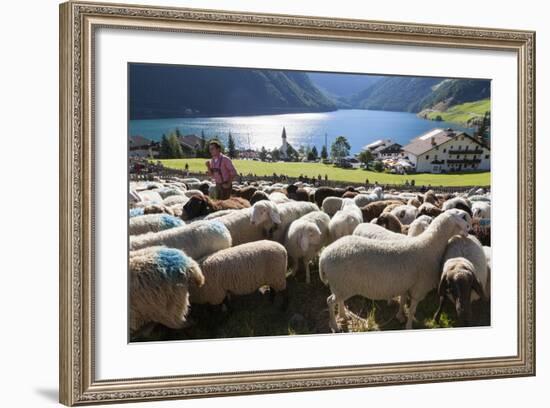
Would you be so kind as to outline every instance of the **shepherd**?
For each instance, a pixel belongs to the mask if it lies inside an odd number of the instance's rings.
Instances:
[[[216,186],[216,198],[222,200],[230,198],[232,187],[232,181],[238,174],[230,158],[222,153],[221,144],[216,140],[211,140],[208,145],[210,154],[212,158],[206,162],[207,171],[208,175],[214,179]]]

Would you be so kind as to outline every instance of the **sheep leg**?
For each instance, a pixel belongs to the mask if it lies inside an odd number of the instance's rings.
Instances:
[[[413,322],[415,317],[416,309],[418,304],[418,300],[414,298],[411,298],[411,302],[408,313],[408,317],[406,325],[406,329],[412,329],[413,327]]]
[[[310,274],[310,269],[309,260],[308,260],[304,258],[304,261],[306,273],[306,283],[309,284],[311,283]]]
[[[399,309],[396,315],[396,319],[397,318],[399,322],[404,323],[406,320],[405,311],[405,307],[407,298],[407,294],[404,294],[399,296]]]
[[[336,303],[336,298],[334,294],[333,294],[327,298],[327,302],[329,314],[329,325],[332,331],[335,332],[339,332],[340,330],[336,321],[335,313]]]
[[[343,300],[339,300],[338,303],[338,317],[341,319],[346,319],[347,317],[347,310]]]

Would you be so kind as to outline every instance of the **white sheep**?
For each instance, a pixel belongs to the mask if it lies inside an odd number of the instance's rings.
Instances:
[[[185,322],[189,307],[189,285],[201,286],[204,282],[204,277],[197,263],[181,251],[173,248],[157,247],[149,247],[140,250],[130,252],[129,259],[129,323],[130,329],[133,334],[146,324],[151,322],[160,323],[170,328],[178,329],[182,327]]]
[[[138,202],[142,201],[142,198],[140,196],[135,190],[131,189],[129,191],[128,202],[132,204],[138,203]]]
[[[139,191],[137,194],[140,196],[141,200],[140,204],[144,202],[147,202],[147,204],[156,203],[160,204],[163,200],[161,196],[157,191],[149,190],[145,190],[143,191]]]
[[[416,237],[407,237],[400,240],[382,241],[355,236],[346,236],[328,246],[321,254],[319,265],[319,272],[321,280],[330,286],[331,294],[327,300],[329,311],[331,329],[337,332],[338,328],[335,315],[335,309],[337,304],[339,316],[344,318],[346,314],[344,302],[352,296],[361,295],[374,300],[386,300],[400,295],[401,302],[405,302],[409,293],[411,300],[406,328],[411,330],[418,303],[438,284],[441,268],[441,261],[449,238],[457,234],[467,235],[467,231],[471,226],[471,217],[462,210],[451,210],[435,219],[424,233]]]
[[[344,200],[340,197],[334,197],[330,196],[325,198],[322,203],[322,210],[326,213],[331,217],[339,210],[341,209],[342,205],[342,200]]]
[[[200,288],[193,286],[189,287],[191,294],[190,299],[191,303],[202,304],[206,303],[216,305],[222,303],[228,293],[235,295],[244,295],[253,293],[263,286],[268,286],[276,292],[286,289],[287,252],[281,244],[266,240],[244,244],[219,251],[199,261],[200,267],[205,278],[205,284]]]
[[[239,211],[236,209],[225,209],[227,210],[222,210],[216,211],[207,215],[202,219],[207,220],[219,218],[226,215],[230,214],[236,211]]]
[[[447,259],[462,257],[468,259],[473,265],[475,270],[474,272],[478,280],[481,284],[484,292],[488,298],[490,295],[490,289],[488,285],[489,280],[488,275],[487,258],[483,247],[477,238],[472,235],[468,235],[467,237],[455,236],[449,239],[447,247],[444,254],[443,261],[444,263]],[[479,299],[479,294],[472,292],[472,300],[476,300]]]
[[[473,195],[475,196],[468,197],[468,200],[473,203],[474,202],[479,201],[486,202],[490,202],[491,200],[490,196],[484,195]]]
[[[297,271],[300,259],[302,261],[306,271],[306,283],[310,284],[310,272],[309,263],[317,256],[324,245],[328,244],[329,236],[329,229],[330,217],[325,213],[321,211],[313,211],[292,222],[288,230],[285,241],[285,247],[292,262],[293,274]]]
[[[150,214],[132,217],[130,217],[128,229],[128,233],[131,235],[135,235],[144,234],[150,232],[157,232],[181,226],[185,224],[181,219],[164,213],[158,213],[156,214]]]
[[[180,249],[193,259],[198,259],[222,249],[229,248],[232,244],[232,239],[229,231],[222,223],[216,220],[210,221],[203,221],[158,232],[153,232],[135,236],[130,236],[130,250],[136,250],[152,246],[163,246]]]
[[[446,211],[453,208],[463,209],[463,210],[467,211],[466,208],[471,209],[471,205],[470,201],[466,198],[462,197],[454,197],[444,202],[442,206],[442,211]]]
[[[255,227],[260,226],[264,231],[264,236],[274,240],[282,244],[286,236],[287,230],[292,222],[304,215],[310,212],[319,210],[316,204],[308,202],[298,202],[292,201],[287,203],[277,204],[271,201],[262,200],[253,204],[250,219],[250,224]]]
[[[270,193],[268,196],[269,200],[275,203],[279,204],[288,202],[293,201],[290,199],[284,194],[278,191],[277,191]]]
[[[414,221],[418,214],[418,208],[414,206],[410,205],[402,205],[393,209],[390,213],[396,216],[403,225],[409,225]]]
[[[406,235],[399,233],[394,232],[387,229],[379,225],[371,223],[360,223],[354,230],[352,235],[360,236],[365,238],[383,240],[391,240],[402,239],[406,238]]]
[[[250,219],[252,212],[252,207],[242,209],[234,210],[215,219],[222,223],[229,231],[231,235],[233,244],[235,246],[255,241],[264,240],[267,236],[262,225],[251,225]]]
[[[181,194],[179,195],[175,195],[169,196],[163,200],[163,204],[170,207],[176,205],[182,206],[186,204],[189,200],[189,199],[190,198],[185,195]]]
[[[383,192],[382,187],[378,186],[379,187],[374,188],[372,192],[369,194],[359,194],[353,198],[356,205],[360,208],[361,208],[370,203],[376,201],[381,200],[384,196]]]
[[[409,229],[407,235],[411,237],[414,237],[419,235],[423,233],[428,228],[431,223],[433,219],[429,216],[425,215],[422,215],[417,218],[410,224]]]
[[[159,189],[153,190],[159,193],[163,200],[171,196],[178,196],[183,194],[185,192],[178,188],[166,186],[163,186],[163,187]]]
[[[357,226],[363,222],[363,216],[360,208],[355,203],[354,199],[345,198],[343,201],[341,209],[333,217],[330,221],[329,227],[330,241],[333,242],[346,235],[351,235]]]
[[[489,202],[483,201],[474,201],[472,204],[472,213],[473,217],[483,219],[490,219],[491,217],[491,204],[489,200]]]

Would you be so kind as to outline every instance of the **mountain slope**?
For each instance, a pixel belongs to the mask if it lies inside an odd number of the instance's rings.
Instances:
[[[490,103],[490,99],[479,100],[481,101],[467,102],[461,104],[453,105],[444,111],[440,111],[431,109],[426,109],[420,112],[417,116],[427,119],[439,121],[444,121],[458,123],[470,127],[478,126],[481,123],[486,112],[490,112],[491,108]]]
[[[349,97],[369,87],[378,81],[384,78],[380,76],[360,74],[351,74],[329,73],[314,72],[312,73],[307,73],[312,82],[327,95],[334,98]]]
[[[490,80],[452,79],[410,77],[386,77],[345,100],[353,107],[365,109],[413,112],[420,112],[426,110],[443,112],[454,105],[483,100],[490,98]]]
[[[306,74],[301,72],[210,67],[196,67],[144,64],[131,64],[129,69],[130,109],[130,119],[146,119],[191,116],[213,116],[332,111],[336,109],[335,103],[325,96],[311,81]]]
[[[421,103],[421,109],[432,108],[437,107],[441,110],[445,110],[447,107],[460,104],[482,100],[490,97],[490,80],[453,79],[443,80],[439,85],[437,85],[432,93],[423,99]]]
[[[416,112],[421,111],[420,102],[432,93],[432,88],[443,80],[438,78],[400,77],[386,77],[360,92],[347,99],[349,103],[355,107],[363,109],[393,111]]]

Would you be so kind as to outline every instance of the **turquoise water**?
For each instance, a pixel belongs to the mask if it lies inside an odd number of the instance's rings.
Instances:
[[[405,146],[413,138],[434,128],[452,128],[473,133],[473,129],[464,128],[452,123],[431,121],[418,118],[414,113],[360,110],[339,110],[334,112],[273,115],[197,118],[183,118],[144,120],[133,120],[129,122],[129,135],[139,135],[158,141],[163,133],[168,134],[178,128],[182,134],[195,134],[199,136],[203,130],[207,138],[217,136],[225,142],[230,131],[233,135],[239,148],[253,148],[258,149],[264,146],[269,149],[281,145],[281,136],[283,125],[286,129],[288,142],[297,148],[301,145],[315,145],[320,150],[325,141],[326,133],[329,146],[336,137],[341,135],[346,136],[351,146],[351,153],[357,153],[365,145],[379,139],[391,139]]]

